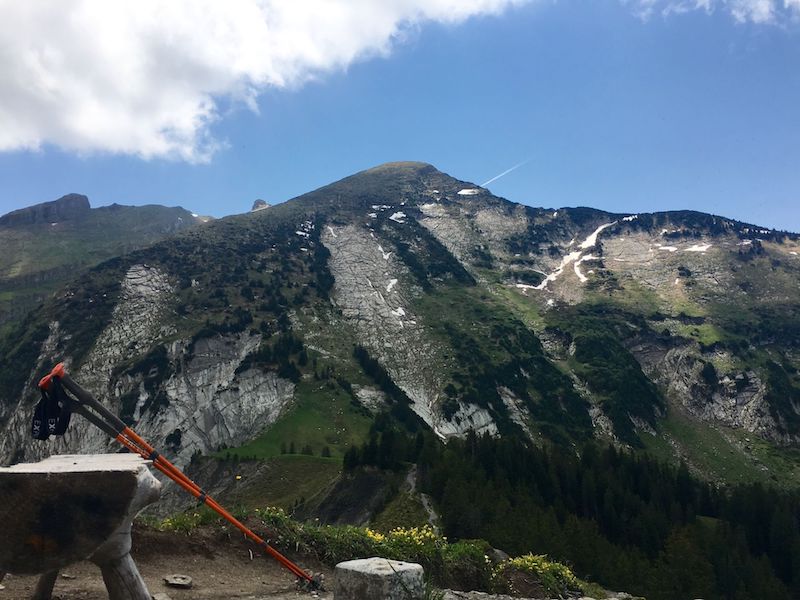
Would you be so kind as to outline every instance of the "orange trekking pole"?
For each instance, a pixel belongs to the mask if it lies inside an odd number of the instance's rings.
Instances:
[[[152,462],[156,468],[182,488],[229,522],[279,563],[312,589],[320,589],[320,582],[283,555],[236,518],[179,469],[115,415],[73,380],[65,371],[63,363],[59,363],[37,384],[42,394],[42,400],[35,410],[32,428],[33,437],[46,440],[50,435],[63,435],[69,422],[71,411],[81,415],[129,450]]]

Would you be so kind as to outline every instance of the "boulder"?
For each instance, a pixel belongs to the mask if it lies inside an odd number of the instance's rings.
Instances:
[[[422,600],[424,593],[423,568],[419,564],[374,557],[372,558],[355,560],[339,563],[335,569],[334,600]]]

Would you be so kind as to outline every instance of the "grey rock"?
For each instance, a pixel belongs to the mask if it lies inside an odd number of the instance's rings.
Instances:
[[[32,225],[42,223],[58,222],[75,219],[85,215],[90,211],[90,205],[87,197],[79,194],[68,194],[54,201],[39,204],[14,211],[0,217],[0,227],[10,227]]]
[[[335,570],[334,600],[422,600],[424,593],[423,568],[420,564],[389,560],[378,557],[355,560],[339,563]]]
[[[190,576],[181,574],[174,574],[163,577],[163,579],[165,584],[168,586],[183,589],[191,589],[193,584],[192,578]]]

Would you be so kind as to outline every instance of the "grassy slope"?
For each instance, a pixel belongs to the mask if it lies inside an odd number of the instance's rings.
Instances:
[[[315,456],[320,456],[324,447],[328,447],[332,457],[339,459],[350,446],[359,444],[365,440],[371,423],[371,417],[351,402],[351,398],[343,389],[331,382],[323,382],[311,379],[302,381],[298,386],[295,401],[291,408],[275,423],[255,439],[235,449],[228,449],[217,454],[218,457],[236,454],[241,458],[265,459],[282,455],[282,444],[286,452],[293,443],[297,454],[306,446],[310,446]]]
[[[670,407],[666,418],[661,421],[657,435],[642,435],[646,451],[656,458],[670,462],[683,458],[701,477],[721,482],[732,483],[763,482],[786,488],[800,487],[800,451],[796,448],[778,448],[756,436],[743,431],[698,421],[685,415],[678,408]]]
[[[338,479],[341,473],[341,461],[337,459],[328,459],[317,457],[298,455],[284,455],[267,459],[269,468],[266,476],[242,482],[241,490],[233,489],[226,498],[227,503],[249,509],[266,506],[274,506],[289,510],[302,501],[306,506],[317,505]]]

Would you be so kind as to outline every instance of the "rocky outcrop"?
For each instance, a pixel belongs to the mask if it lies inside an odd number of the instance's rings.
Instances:
[[[178,466],[186,465],[194,453],[215,452],[219,447],[239,445],[253,438],[276,419],[293,398],[294,384],[269,372],[256,369],[238,370],[242,362],[260,343],[261,335],[239,334],[198,340],[189,354],[189,340],[177,340],[164,345],[163,364],[157,368],[159,382],[147,381],[151,372],[119,371],[132,356],[142,356],[174,332],[165,312],[171,301],[172,287],[168,277],[157,268],[139,264],[129,269],[122,283],[121,299],[114,310],[111,321],[98,337],[86,360],[72,377],[116,413],[126,411],[125,402],[134,402],[132,416],[138,433],[157,447],[167,447]],[[12,414],[0,442],[0,462],[9,462],[13,459],[37,460],[54,453],[101,452],[116,447],[106,436],[83,419],[75,417],[65,437],[37,443],[30,442],[28,429],[32,406],[30,392]],[[44,364],[55,355],[61,333],[54,322],[34,373],[42,370]]]
[[[14,211],[0,217],[0,227],[14,227],[53,223],[77,219],[88,214],[90,210],[89,200],[86,196],[78,194],[68,194],[54,201],[39,204]]]
[[[514,257],[508,250],[508,241],[511,237],[522,235],[526,232],[529,222],[524,210],[519,205],[513,208],[492,203],[485,204],[463,199],[445,204],[438,202],[427,202],[418,206],[423,215],[420,221],[462,264],[473,275],[477,274],[476,267],[493,267],[499,270],[508,269]]]
[[[781,444],[792,443],[795,437],[782,434],[766,400],[767,386],[758,374],[751,370],[734,371],[706,382],[700,371],[714,358],[721,362],[731,362],[731,357],[720,351],[716,357],[702,354],[697,344],[685,343],[666,344],[655,340],[638,339],[628,348],[640,363],[645,374],[665,390],[667,397],[679,403],[687,412],[704,421],[719,423],[729,427],[740,428]]]
[[[261,336],[243,334],[199,340],[195,345],[193,358],[181,365],[181,361],[186,355],[186,341],[180,341],[170,344],[167,354],[170,364],[180,365],[180,370],[171,374],[158,388],[158,401],[154,397],[154,392],[148,390],[142,377],[120,379],[115,387],[114,396],[119,398],[132,391],[137,395],[134,413],[137,429],[142,435],[170,448],[170,455],[180,465],[186,465],[194,454],[213,452],[224,446],[237,446],[255,437],[276,420],[293,399],[294,384],[269,372],[254,368],[237,372],[244,358],[258,346]]]
[[[486,409],[475,406],[461,406],[451,421],[446,419],[439,411],[440,395],[445,383],[442,374],[447,372],[445,359],[418,315],[412,310],[412,298],[421,291],[413,284],[413,278],[404,263],[396,258],[389,243],[381,240],[376,232],[361,226],[350,225],[343,227],[326,226],[321,239],[330,252],[329,268],[335,279],[334,300],[345,318],[355,329],[360,340],[388,371],[395,382],[413,402],[411,408],[441,436],[460,435],[471,429],[493,433],[498,431]]]

